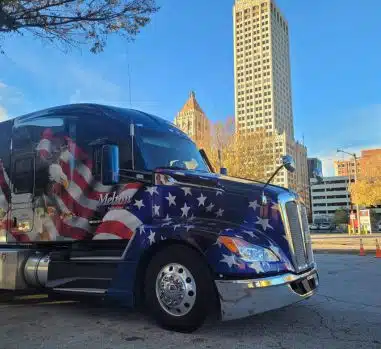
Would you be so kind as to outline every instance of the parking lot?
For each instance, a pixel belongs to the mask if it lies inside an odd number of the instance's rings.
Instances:
[[[381,348],[381,259],[377,259],[372,256],[361,257],[354,255],[317,254],[316,258],[319,266],[321,285],[317,296],[296,305],[246,319],[224,323],[215,321],[209,322],[198,331],[192,334],[183,334],[162,330],[145,315],[125,309],[112,308],[78,303],[59,303],[49,302],[44,296],[22,297],[13,298],[3,295],[0,305],[0,348],[12,349],[59,348],[90,348],[94,349],[141,348],[235,348],[239,349],[266,348],[312,348]]]

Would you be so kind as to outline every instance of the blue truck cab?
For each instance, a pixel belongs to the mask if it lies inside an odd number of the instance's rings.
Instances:
[[[318,285],[318,276],[312,250],[305,206],[294,192],[277,186],[228,176],[214,172],[207,158],[185,134],[164,119],[139,111],[92,104],[73,104],[36,112],[0,123],[0,288],[10,290],[42,290],[50,295],[95,295],[133,306],[144,304],[163,327],[181,331],[192,331],[200,327],[208,315],[217,312],[223,320],[236,319],[289,305],[314,295]]]

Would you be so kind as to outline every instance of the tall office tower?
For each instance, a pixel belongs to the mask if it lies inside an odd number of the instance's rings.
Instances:
[[[289,42],[289,33],[288,24],[279,10],[273,0],[236,0],[233,8],[234,34],[234,66],[235,88],[235,104],[236,130],[240,132],[248,132],[260,129],[265,129],[267,134],[276,138],[274,149],[275,154],[289,154],[295,156],[295,149],[291,89]],[[295,174],[288,173],[283,170],[275,179],[275,184],[296,188],[298,185]],[[276,167],[269,165],[268,171],[269,173]]]
[[[322,169],[322,162],[320,159],[316,158],[308,158],[308,177],[309,179],[314,178],[314,172],[317,171],[321,172],[323,176]]]
[[[209,121],[196,99],[195,93],[191,91],[188,99],[181,110],[175,118],[174,123],[179,128],[190,136],[195,143],[200,146],[204,142],[209,140],[210,136],[210,123]]]

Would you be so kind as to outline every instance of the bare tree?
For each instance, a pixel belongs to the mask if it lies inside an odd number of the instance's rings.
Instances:
[[[25,32],[30,32],[35,36],[41,39],[60,43],[67,47],[89,44],[91,52],[96,53],[102,52],[106,44],[106,40],[110,34],[118,33],[131,40],[137,35],[142,27],[149,23],[151,17],[158,9],[154,0],[0,0],[0,35],[5,35],[11,33],[23,34]]]

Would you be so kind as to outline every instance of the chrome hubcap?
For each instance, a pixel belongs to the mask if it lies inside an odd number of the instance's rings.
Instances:
[[[194,278],[188,269],[180,264],[174,263],[163,266],[156,279],[156,295],[160,305],[166,312],[173,316],[185,316],[193,307],[196,300],[196,286]]]

